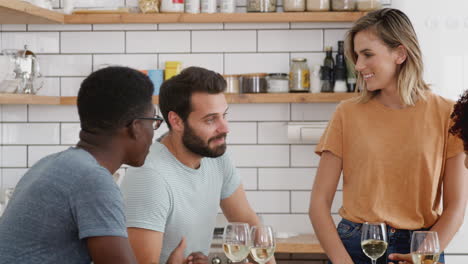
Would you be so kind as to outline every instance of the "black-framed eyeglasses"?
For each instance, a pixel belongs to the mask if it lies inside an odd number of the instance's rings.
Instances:
[[[161,125],[164,121],[165,120],[161,117],[157,115],[153,116],[155,117],[146,117],[136,118],[134,119],[147,120],[153,120],[152,124],[153,130],[157,130]]]

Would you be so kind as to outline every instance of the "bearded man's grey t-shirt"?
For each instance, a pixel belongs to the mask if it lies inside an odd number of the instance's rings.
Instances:
[[[98,164],[95,158],[85,150],[77,148],[70,148],[64,151],[50,155],[42,159],[29,169],[16,186],[15,191],[4,213],[0,219],[0,263],[65,263],[69,264],[78,263],[84,263],[88,264],[92,261],[87,248],[86,238],[100,236],[112,236],[127,237],[122,195],[110,172]]]
[[[139,168],[129,168],[121,185],[124,197],[127,220],[127,226],[152,230],[164,233],[163,242],[159,263],[166,263],[170,254],[179,243],[182,237],[186,238],[187,246],[184,252],[185,256],[193,252],[201,252],[207,255],[209,250],[219,208],[220,201],[232,195],[240,185],[241,181],[232,162],[227,154],[214,158],[202,158],[199,169],[193,169],[186,166],[174,157],[170,151],[161,142],[154,142],[143,166]]]

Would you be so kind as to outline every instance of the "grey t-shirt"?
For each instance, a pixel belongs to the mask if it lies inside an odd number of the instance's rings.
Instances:
[[[42,159],[29,169],[16,186],[15,191],[4,213],[0,219],[0,263],[65,263],[69,264],[78,263],[90,263],[91,259],[87,249],[86,238],[98,236],[112,236],[127,237],[122,195],[112,176],[108,170],[98,164],[94,157],[84,150],[77,148],[70,148],[65,151],[50,155]]]
[[[187,246],[184,255],[199,251],[207,255],[209,249],[219,207],[220,201],[231,196],[240,185],[240,178],[237,174],[234,166],[226,154],[217,158],[203,158],[198,169],[189,168],[176,159],[163,144],[156,142],[150,147],[150,152],[146,159],[144,166],[137,168],[129,168],[121,186],[126,206],[127,226],[152,230],[164,233],[160,259],[160,263],[166,263],[170,254],[179,243],[183,236],[186,237]]]

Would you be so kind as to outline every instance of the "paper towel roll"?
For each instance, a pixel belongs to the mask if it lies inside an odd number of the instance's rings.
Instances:
[[[287,124],[288,136],[288,141],[291,143],[298,143],[315,144],[319,141],[321,136],[326,128],[327,122],[291,122]]]

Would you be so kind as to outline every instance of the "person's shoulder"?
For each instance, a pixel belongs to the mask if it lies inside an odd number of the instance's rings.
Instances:
[[[429,91],[426,94],[426,99],[428,103],[428,105],[436,107],[440,110],[446,112],[451,112],[455,103],[455,101],[441,96]]]
[[[354,111],[358,109],[364,105],[366,104],[360,103],[359,104],[358,98],[357,96],[339,102],[336,107],[336,112],[342,112],[346,113],[350,111]]]

